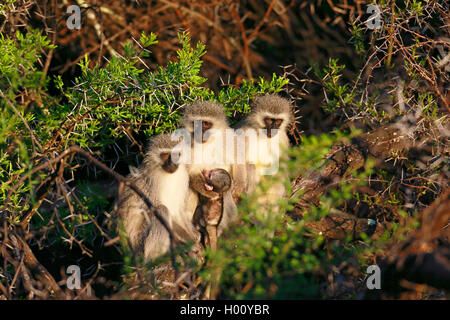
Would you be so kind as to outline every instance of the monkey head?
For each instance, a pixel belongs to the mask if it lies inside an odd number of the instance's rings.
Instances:
[[[268,138],[270,138],[276,134],[280,130],[285,133],[292,120],[291,111],[290,112],[291,105],[288,100],[273,94],[269,94],[259,97],[257,97],[254,102],[254,106],[246,121],[249,126],[255,129],[265,129]],[[274,133],[271,129],[275,129]]]
[[[208,131],[212,129],[223,131],[229,127],[228,122],[223,107],[218,103],[211,101],[197,101],[186,106],[182,117],[180,121],[181,126],[190,132],[198,143],[203,143],[207,142],[210,135]],[[194,134],[194,130],[201,130],[198,134]]]
[[[208,191],[213,191],[221,194],[229,190],[232,184],[232,180],[230,174],[224,169],[217,168],[210,170],[203,170],[202,172],[204,176],[205,180],[205,189]]]
[[[151,170],[159,168],[163,170],[168,173],[174,173],[178,169],[179,165],[178,161],[181,156],[181,151],[177,147],[179,146],[180,140],[173,140],[170,134],[163,134],[156,136],[152,137],[150,141],[148,146],[148,150],[145,156],[144,161],[145,167],[150,168]]]

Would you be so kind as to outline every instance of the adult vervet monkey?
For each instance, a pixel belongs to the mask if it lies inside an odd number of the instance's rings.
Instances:
[[[223,107],[218,103],[211,101],[197,101],[186,106],[182,117],[179,124],[190,134],[191,142],[191,154],[190,163],[188,163],[188,168],[190,173],[195,172],[200,174],[203,169],[223,168],[228,171],[230,164],[226,162],[225,156],[226,142],[226,130],[230,129]]]
[[[245,148],[245,159],[246,164],[239,166],[239,174],[235,175],[239,179],[236,183],[245,185],[244,191],[248,194],[253,192],[258,184],[267,175],[277,174],[279,161],[283,151],[289,147],[289,140],[287,134],[287,129],[292,122],[291,105],[289,101],[274,94],[268,94],[255,99],[253,108],[248,116],[234,127],[235,131],[237,135],[244,134],[246,139]],[[285,186],[281,183],[275,183],[266,193],[263,197],[263,203],[276,203],[278,199],[285,196]]]
[[[174,141],[170,135],[161,135],[153,137],[150,141],[143,164],[140,168],[134,170],[129,176],[157,209],[158,213],[166,219],[176,242],[185,243],[191,240],[194,244],[193,251],[198,255],[200,235],[192,223],[193,213],[186,210],[186,202],[192,192],[189,188],[189,175],[185,165],[174,160],[175,157],[179,157],[179,151],[174,149],[180,141]],[[169,233],[160,221],[154,215],[150,213],[144,201],[133,191],[126,186],[119,203],[118,212],[123,220],[126,233],[135,252],[144,255],[145,261],[152,260],[169,251],[170,247],[170,240]]]
[[[181,126],[189,133],[191,142],[191,151],[190,162],[187,166],[191,182],[191,188],[198,192],[200,190],[192,188],[192,181],[204,180],[203,170],[222,169],[232,173],[232,162],[227,163],[226,158],[227,147],[226,138],[226,131],[231,130],[228,123],[223,107],[218,103],[211,101],[198,101],[186,106],[182,117],[180,121]],[[235,203],[228,203],[228,200],[234,200],[227,198],[224,207],[223,217],[226,221],[235,219],[235,211],[227,209],[235,207]],[[198,194],[190,198],[188,202],[189,210],[195,211],[199,204]]]

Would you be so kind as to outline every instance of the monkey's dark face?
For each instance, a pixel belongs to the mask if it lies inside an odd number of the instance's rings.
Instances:
[[[178,168],[178,164],[174,163],[172,159],[172,154],[169,152],[164,152],[160,154],[160,156],[162,163],[162,169],[169,173],[174,173]]]
[[[203,143],[207,142],[208,138],[207,131],[213,127],[213,126],[212,122],[203,120],[199,122],[201,122],[201,137],[199,137],[199,135],[194,134],[194,140],[195,138],[198,143]],[[195,128],[195,125],[192,126]],[[199,140],[201,141],[198,141]]]
[[[276,135],[276,134],[280,128],[284,120],[284,119],[277,118],[265,117],[263,121],[264,121],[264,129],[266,129],[266,133],[268,138],[272,138],[271,137]],[[273,129],[276,131],[272,132],[272,130]]]
[[[212,127],[212,123],[208,121],[202,121],[202,133],[204,133]]]
[[[203,174],[205,178],[205,189],[209,191],[213,191],[218,193],[222,193],[227,191],[231,186],[231,177],[227,171],[223,169],[214,169],[210,170],[203,170]]]

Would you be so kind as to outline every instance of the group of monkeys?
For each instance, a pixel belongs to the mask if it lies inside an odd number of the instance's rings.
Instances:
[[[228,225],[237,219],[237,204],[242,194],[249,194],[253,192],[263,176],[259,167],[264,165],[257,161],[250,161],[246,153],[245,163],[236,163],[199,161],[191,163],[181,163],[175,159],[174,148],[180,143],[169,134],[162,134],[151,138],[143,163],[128,176],[153,204],[158,212],[165,220],[176,243],[194,243],[189,252],[197,256],[203,255],[203,248],[209,245],[212,249],[216,248],[217,238]],[[180,123],[181,127],[191,135],[190,143],[193,149],[193,143],[201,143],[204,155],[213,152],[217,146],[207,131],[224,132],[231,129],[244,131],[253,130],[264,132],[264,136],[258,136],[259,142],[264,143],[277,136],[280,150],[286,149],[289,145],[287,130],[292,121],[291,105],[288,100],[274,94],[269,94],[255,98],[250,114],[230,129],[224,109],[220,104],[210,101],[198,101],[185,106]],[[123,225],[133,250],[136,254],[143,255],[145,261],[150,261],[170,251],[170,237],[167,229],[156,216],[151,214],[149,209],[143,199],[128,187],[125,187],[118,202],[118,212],[123,221]],[[270,202],[276,203],[279,198],[285,196],[284,185],[278,184],[269,188],[259,200],[262,204]],[[194,123],[200,124],[201,135],[194,134]],[[247,141],[245,151],[253,150]],[[261,156],[271,159],[272,153]],[[266,154],[274,151],[267,148]]]

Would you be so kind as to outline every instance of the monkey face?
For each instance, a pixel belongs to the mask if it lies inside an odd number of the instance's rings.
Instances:
[[[204,185],[206,190],[209,191],[214,191],[214,185],[212,179],[213,170],[203,170],[202,172],[204,176],[205,180],[205,184]]]
[[[274,134],[275,136],[276,134],[283,122],[283,119],[277,118],[265,117],[264,120],[264,125],[265,125],[264,129],[266,129],[266,133],[268,138],[271,138],[272,136],[272,129],[275,129]]]
[[[231,186],[231,177],[227,171],[223,169],[214,169],[210,170],[202,170],[205,180],[205,189],[208,191],[213,191],[218,193],[222,193],[227,191]]]
[[[201,124],[201,136],[196,134],[194,134],[194,139],[195,139],[197,143],[203,143],[207,142],[209,137],[208,130],[212,128],[213,126],[212,122],[204,120],[201,120],[200,122]],[[194,129],[194,130],[200,126],[196,126],[195,122],[193,125]]]
[[[209,129],[212,127],[212,123],[208,121],[202,121],[202,133],[204,133]]]
[[[172,154],[168,152],[164,152],[160,154],[160,156],[162,163],[162,167],[166,172],[170,173],[174,173],[178,168],[178,164],[174,163],[172,160]]]

